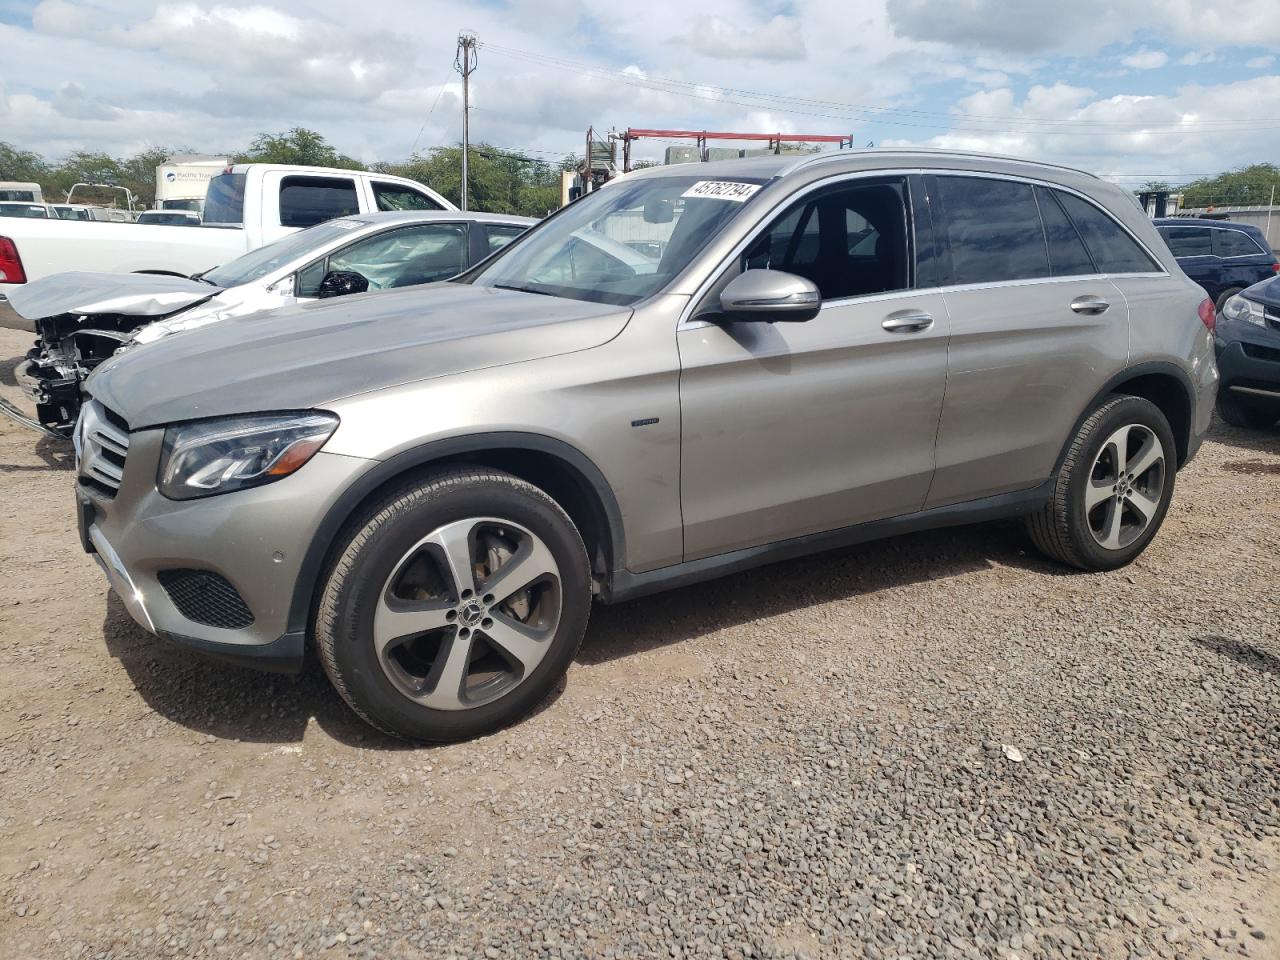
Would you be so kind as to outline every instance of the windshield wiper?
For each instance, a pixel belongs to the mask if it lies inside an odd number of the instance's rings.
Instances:
[[[213,281],[206,279],[205,274],[211,271],[217,267],[190,275],[190,279],[206,283],[207,284],[217,286]]]
[[[493,288],[540,295],[551,296],[558,296],[550,291],[515,285],[498,284],[494,284]]]

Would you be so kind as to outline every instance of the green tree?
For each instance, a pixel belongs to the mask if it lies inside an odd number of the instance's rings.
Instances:
[[[1272,163],[1258,163],[1212,177],[1192,181],[1183,187],[1183,207],[1196,207],[1236,205],[1255,205],[1268,203],[1273,187],[1280,195],[1280,167]]]
[[[234,157],[234,162],[240,163],[257,162],[357,169],[364,169],[365,165],[353,158],[340,153],[318,132],[301,127],[297,127],[279,134],[259,133],[246,151]]]
[[[560,167],[544,163],[481,142],[471,146],[469,161],[469,208],[476,211],[505,213],[541,217],[559,206]],[[460,203],[462,145],[457,144],[430,149],[426,154],[416,154],[405,162],[378,164],[379,170],[426,184],[456,204]]]
[[[41,182],[48,174],[48,166],[42,157],[33,152],[19,149],[8,143],[0,141],[0,181]]]

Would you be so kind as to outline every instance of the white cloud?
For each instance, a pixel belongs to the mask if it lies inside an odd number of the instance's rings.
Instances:
[[[1264,55],[1252,58],[1245,63],[1245,66],[1251,69],[1268,69],[1276,63],[1276,57],[1273,55]]]
[[[800,23],[796,18],[780,15],[759,26],[745,26],[714,16],[701,15],[696,18],[685,40],[695,51],[709,57],[731,59],[751,59],[776,61],[805,59],[806,51]]]
[[[1117,4],[1109,0],[1079,0],[1065,5],[1058,0],[1020,0],[1016,4],[1003,0],[888,0],[889,19],[903,36],[971,48],[1026,53],[1058,50],[1079,53],[1093,52],[1108,44],[1144,38],[1154,31],[1150,6],[1141,3]],[[1276,15],[1274,0],[1237,0],[1218,9],[1196,0],[1164,0],[1155,29],[1185,45],[1199,48],[1240,44],[1244,39],[1253,46],[1280,46],[1280,19]]]
[[[523,0],[513,5],[436,0],[427,9],[412,0],[370,0],[354,9],[344,0],[313,0],[305,9],[276,0],[44,0],[34,10],[31,29],[0,24],[0,139],[56,157],[79,148],[127,154],[156,143],[212,152],[241,150],[256,134],[302,125],[321,131],[339,149],[365,160],[394,160],[461,137],[460,81],[452,67],[457,29],[474,29],[483,43],[472,85],[472,137],[552,159],[580,149],[585,129],[634,126],[853,134],[856,141],[938,143],[1036,156],[1112,171],[1154,166],[1153,173],[1216,170],[1280,154],[1280,132],[1217,124],[1219,119],[1278,115],[1266,85],[1172,88],[1180,81],[1215,82],[1209,71],[1189,69],[1227,56],[1241,41],[1280,48],[1280,19],[1270,15],[1275,0],[1239,0],[1227,18],[1185,0],[1170,0],[1154,26],[1144,11],[1100,0],[1030,0],[1014,5],[994,0],[793,0],[782,16],[755,0],[702,0],[696,9],[676,0],[623,4],[601,0]],[[1137,81],[1116,47],[1153,64],[1164,57],[1166,96],[1142,99],[1130,96]],[[635,146],[636,158],[659,157],[666,144],[643,141]],[[596,65],[585,74],[573,60]]]
[[[1147,49],[1145,47],[1121,59],[1122,65],[1138,70],[1156,69],[1164,66],[1168,63],[1169,57],[1164,51]]]
[[[992,130],[958,130],[921,140],[886,140],[885,146],[925,145],[944,148],[987,151],[1063,163],[1106,176],[1169,179],[1178,174],[1210,174],[1250,160],[1224,148],[1224,143],[1239,143],[1231,124],[1280,113],[1280,76],[1268,76],[1235,83],[1211,86],[1187,85],[1165,96],[1096,96],[1092,91],[1060,84],[1032,88],[1021,101],[1009,90],[993,91],[961,99],[954,108],[957,114],[992,116]],[[1248,140],[1260,159],[1280,151],[1280,134],[1268,130],[1248,132]],[[1054,118],[1054,124],[1037,122],[1048,117]]]

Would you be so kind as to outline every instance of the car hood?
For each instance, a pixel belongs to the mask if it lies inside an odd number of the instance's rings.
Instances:
[[[1272,307],[1280,307],[1280,275],[1258,282],[1241,292],[1244,296]]]
[[[144,317],[163,316],[205,300],[220,292],[223,288],[183,277],[157,274],[68,272],[48,276],[10,289],[8,296],[11,306],[23,319],[34,320],[66,314],[94,315],[115,314]]]
[[[446,282],[407,289],[337,298],[236,317],[129,349],[99,366],[87,382],[88,392],[127,421],[132,429],[201,418],[277,410],[319,407],[345,397],[424,379],[587,349],[610,340],[623,329],[632,312],[630,308]]]

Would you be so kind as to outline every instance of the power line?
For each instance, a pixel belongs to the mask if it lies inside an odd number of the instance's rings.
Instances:
[[[856,104],[747,90],[661,77],[649,77],[490,43],[485,43],[486,49],[536,65],[592,75],[637,88],[703,101],[829,119],[849,120],[927,129],[954,129],[977,133],[1004,133],[1062,135],[1075,135],[1083,132],[1098,133],[1113,127],[1118,134],[1183,135],[1201,127],[1216,132],[1280,129],[1280,118],[1155,121],[1145,126],[1140,122],[1120,120],[1058,119],[1031,117],[1004,117],[957,113],[953,114]],[[938,117],[940,122],[917,122],[889,119],[892,113],[921,118]],[[1035,125],[1027,129],[963,126],[967,124],[1012,124]],[[797,109],[790,104],[802,104],[840,112],[836,113]],[[750,97],[746,101],[734,97]]]

